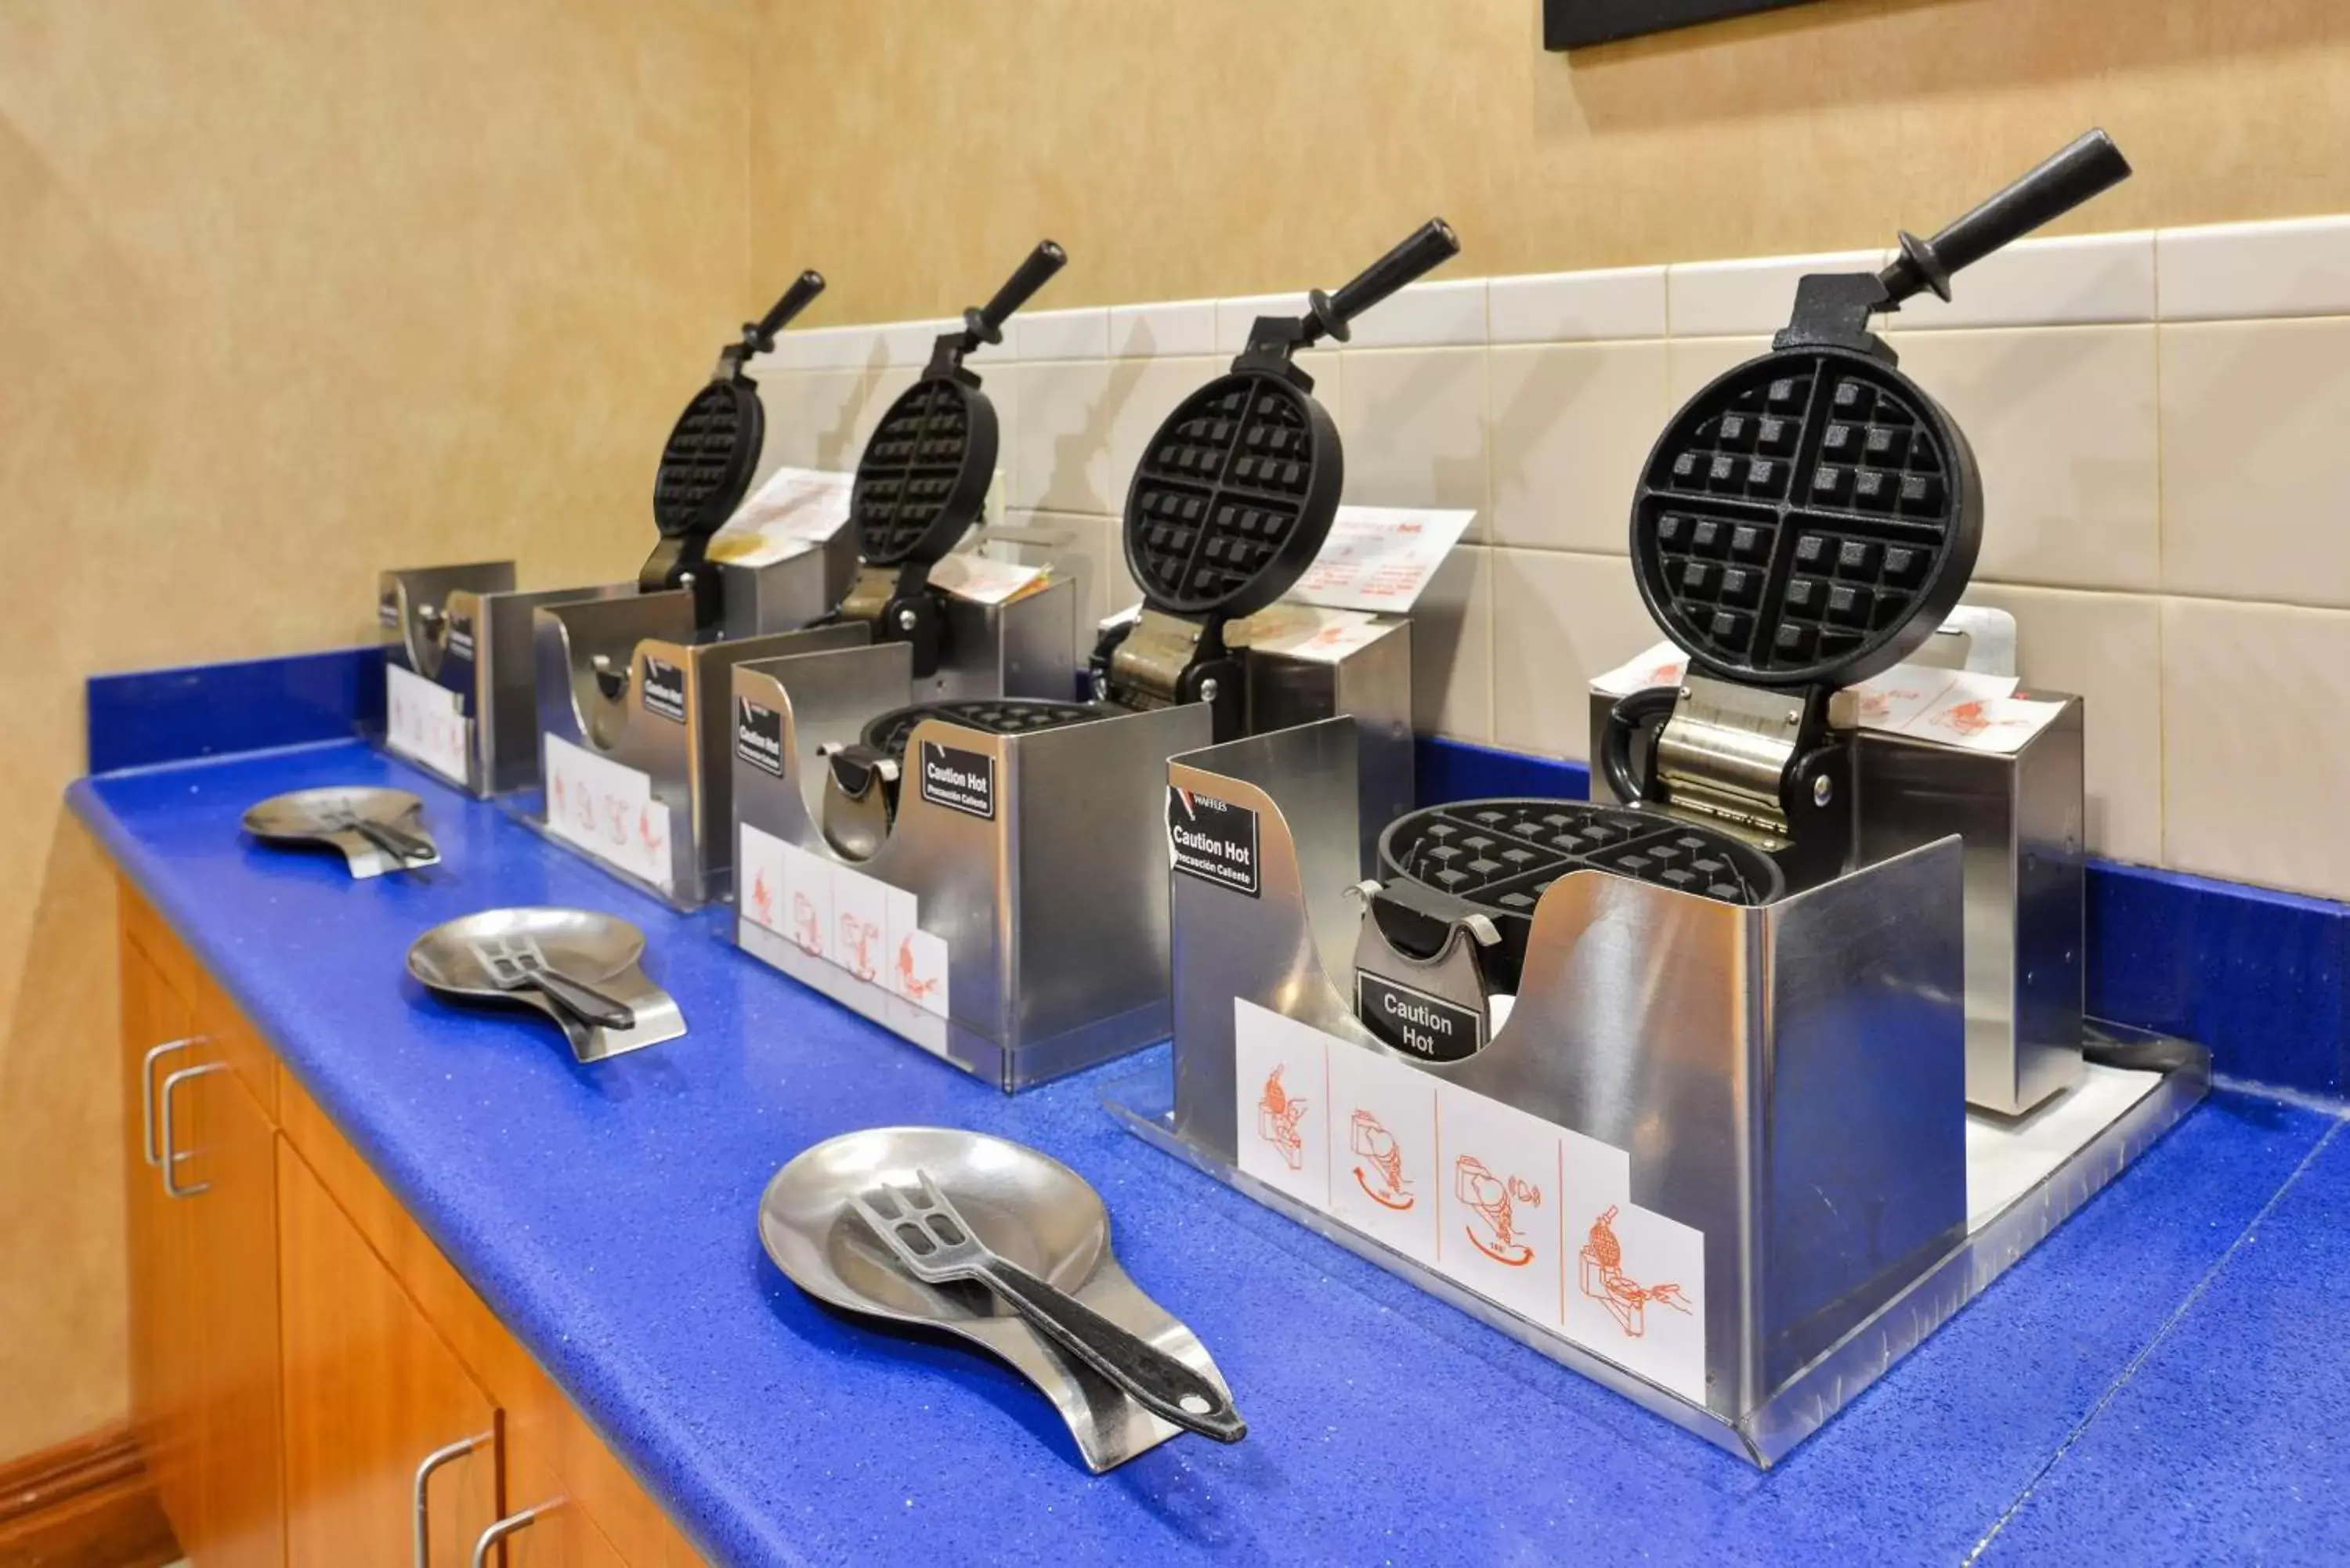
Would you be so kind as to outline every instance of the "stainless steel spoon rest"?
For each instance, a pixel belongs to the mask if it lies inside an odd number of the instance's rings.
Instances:
[[[760,1199],[759,1226],[764,1249],[779,1269],[806,1293],[835,1307],[883,1319],[933,1327],[959,1335],[1005,1361],[1043,1392],[1063,1417],[1089,1470],[1103,1472],[1176,1436],[1180,1428],[1145,1409],[1084,1363],[1052,1343],[1003,1302],[980,1290],[924,1284],[902,1270],[854,1210],[855,1199],[878,1188],[917,1189],[917,1172],[926,1170],[986,1245],[1229,1391],[1211,1358],[1193,1333],[1141,1291],[1123,1271],[1111,1250],[1108,1215],[1096,1189],[1068,1168],[1025,1146],[961,1129],[894,1127],[842,1135],[806,1149],[777,1172]]]
[[[598,911],[556,908],[517,908],[486,910],[443,923],[424,933],[409,948],[408,972],[430,990],[451,998],[533,1009],[556,1023],[581,1063],[596,1062],[681,1036],[687,1028],[676,1001],[646,976],[639,964],[645,946],[642,931],[623,919]],[[535,990],[505,989],[484,968],[476,948],[483,944],[500,944],[513,939],[528,939],[544,953],[548,963],[621,1004],[636,1020],[632,1028],[588,1024],[572,1016]]]

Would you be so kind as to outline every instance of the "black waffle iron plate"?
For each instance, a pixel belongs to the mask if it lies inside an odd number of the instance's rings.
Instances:
[[[1675,415],[1644,466],[1631,510],[1631,566],[1649,611],[1698,671],[1824,708],[1826,692],[1880,674],[1916,649],[1957,606],[1979,551],[1983,509],[1976,462],[1962,433],[1935,400],[1897,369],[1892,350],[1868,330],[1869,318],[1929,287],[1946,297],[1950,275],[2112,185],[2129,170],[2105,133],[2092,132],[1929,242],[1903,234],[1901,256],[1880,273],[1807,277],[1773,351],[1718,377]],[[1784,866],[1742,838],[1647,804],[1626,807],[1513,798],[1423,809],[1391,823],[1380,840],[1381,874],[1417,890],[1378,912],[1392,929],[1442,927],[1470,911],[1491,918],[1502,936],[1501,970],[1512,990],[1535,900],[1557,876],[1586,867],[1736,905],[1765,904],[1789,889]],[[1628,767],[1629,734],[1670,714],[1677,692],[1664,688],[1624,700],[1600,765],[1635,799],[1649,794]]]
[[[1294,361],[1296,353],[1326,338],[1345,342],[1353,318],[1459,253],[1459,242],[1448,224],[1434,218],[1331,295],[1313,290],[1303,316],[1260,317],[1229,371],[1184,399],[1147,442],[1126,498],[1123,539],[1129,572],[1143,590],[1146,617],[1189,622],[1190,656],[1169,691],[1135,679],[1136,661],[1118,659],[1122,630],[1096,655],[1097,684],[1115,701],[1211,701],[1220,741],[1238,733],[1243,711],[1239,668],[1222,641],[1224,626],[1273,606],[1313,563],[1332,525],[1343,489],[1343,450],[1334,421],[1313,395],[1313,379]]]
[[[942,614],[926,585],[931,566],[954,549],[982,514],[999,452],[999,421],[978,376],[965,366],[965,358],[981,347],[1003,342],[1004,322],[1066,264],[1063,248],[1047,239],[1037,245],[986,306],[966,310],[962,327],[939,336],[924,374],[887,409],[860,456],[850,503],[865,567],[896,570],[896,579],[870,607],[877,637],[912,644],[916,679],[933,676],[942,657]]]
[[[743,325],[740,340],[723,348],[714,378],[691,399],[673,427],[664,447],[654,486],[653,511],[660,539],[639,575],[641,591],[677,588],[691,577],[696,596],[696,626],[704,631],[716,624],[720,615],[718,574],[702,569],[708,542],[739,507],[756,470],[764,443],[764,414],[756,385],[744,371],[752,355],[774,350],[777,336],[827,286],[814,270],[804,272],[761,321]]]

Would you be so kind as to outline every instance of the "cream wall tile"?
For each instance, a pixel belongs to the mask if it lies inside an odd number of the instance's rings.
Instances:
[[[1668,344],[1657,341],[1498,347],[1491,350],[1492,539],[1501,545],[1607,553],[1627,551],[1629,505],[1641,466],[1671,411],[1667,390]]]
[[[1350,322],[1349,348],[1462,347],[1484,344],[1487,332],[1487,286],[1484,279],[1438,279],[1408,286]]]
[[[1677,410],[1713,379],[1746,361],[1771,350],[1771,337],[1766,335],[1706,338],[1672,338],[1668,348],[1668,394],[1673,410]],[[1661,422],[1656,433],[1661,435]]]
[[[2160,579],[2160,481],[2158,453],[2156,328],[2140,326],[1908,333],[1890,336],[1905,370],[1949,410],[1977,453],[1985,500],[1984,534],[1977,576],[2063,586],[2152,589]]]
[[[817,469],[854,472],[868,439],[888,409],[917,379],[916,372],[905,368],[879,371],[822,371],[788,378],[789,386],[779,392],[766,391],[768,431],[762,468],[769,471],[785,462]]]
[[[937,337],[963,325],[960,317],[908,321],[888,325],[879,329],[883,362],[890,367],[920,369],[927,365],[934,350]],[[975,368],[984,374],[987,363],[1003,364],[1012,359],[1002,346],[982,348],[972,357]]]
[[[1343,354],[1343,390],[1335,400],[1325,393],[1324,403],[1335,411],[1345,445],[1345,502],[1356,504],[1469,508],[1479,514],[1467,537],[1482,541],[1489,529],[1485,351],[1482,348],[1352,351]]]
[[[1670,265],[1667,269],[1669,330],[1674,337],[1714,337],[1776,331],[1786,325],[1800,278],[1810,274],[1876,271],[1885,265],[1888,253],[1882,249],[1802,255],[1774,256]]]
[[[1482,546],[1458,545],[1423,593],[1411,616],[1413,720],[1415,731],[1489,743],[1492,741],[1493,617],[1492,551]]]
[[[779,338],[774,355],[759,357],[753,364],[770,359],[784,369],[854,369],[867,368],[887,358],[880,327],[848,326],[805,330],[786,330]]]
[[[1065,310],[1022,311],[1006,323],[1007,348],[1015,349],[1017,358],[1027,360],[1101,359],[1109,353],[1109,312],[1105,306]]]
[[[2350,216],[2331,216],[2277,222],[2240,223],[2160,230],[2156,236],[2160,315],[2167,320],[2350,314]]]
[[[1294,292],[1222,298],[1215,302],[1217,351],[1227,356],[1238,355],[1247,345],[1249,333],[1255,320],[1263,316],[1299,316],[1305,311],[1307,301],[1304,289]]]
[[[1199,300],[1110,306],[1109,313],[1109,353],[1118,357],[1213,355],[1217,348],[1215,300]]]
[[[1588,753],[1588,679],[1630,659],[1662,637],[1641,601],[1626,557],[1499,549],[1493,551],[1493,729],[1495,743],[1511,749],[1581,760]]]
[[[2156,309],[2156,241],[2152,230],[2124,233],[2026,240],[2009,246],[1957,274],[1951,284],[1952,299],[1946,302],[1928,292],[1905,304],[1885,324],[1910,330],[1961,327],[2151,322]]]
[[[1091,650],[1091,628],[1107,614],[1137,602],[1140,596],[1126,568],[1117,518],[1043,512],[1009,511],[999,534],[1014,549],[993,552],[1031,564],[1040,557],[1050,561],[1056,575],[1076,584],[1079,636],[1076,652],[1081,661]]]
[[[1111,395],[1111,365],[1106,361],[1022,364],[998,371],[988,379],[1014,387],[1018,416],[1005,443],[1006,508],[1100,514],[1114,512],[1122,502],[1123,487],[1112,456],[1111,433],[1118,411]]]
[[[1493,344],[1663,337],[1667,331],[1667,285],[1664,266],[1642,266],[1492,279],[1488,287],[1489,340]]]
[[[2172,592],[2334,606],[2350,605],[2350,529],[2342,525],[2350,478],[2350,318],[2166,326],[2161,333],[2162,585]]]
[[[2350,734],[2340,722],[2350,690],[2350,613],[2175,597],[2163,601],[2165,862],[2173,867],[2336,898],[2350,898],[2350,834],[2343,831],[2343,782],[2350,776]]]
[[[2087,845],[2095,854],[2134,862],[2157,863],[2162,855],[2162,796],[2161,604],[2151,596],[2078,592],[1979,584],[1969,590],[1965,602],[2009,611],[2017,619],[2019,671],[2028,686],[2076,694],[2085,699]]]

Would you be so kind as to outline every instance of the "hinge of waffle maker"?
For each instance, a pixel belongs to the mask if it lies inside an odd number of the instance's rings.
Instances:
[[[928,585],[929,564],[912,560],[899,568],[862,565],[837,613],[842,620],[861,620],[872,628],[874,641],[902,641],[910,646],[912,678],[924,680],[936,673],[943,655],[943,614],[934,591]]]
[[[1106,698],[1128,708],[1151,709],[1202,701],[1211,709],[1213,739],[1220,742],[1239,736],[1245,712],[1242,662],[1224,647],[1222,618],[1211,617],[1198,622],[1146,606],[1109,654]]]
[[[1850,746],[1842,732],[1829,726],[1827,688],[1780,692],[1692,673],[1685,678],[1669,717],[1657,735],[1649,767],[1651,797],[1669,811],[1741,837],[1782,862],[1800,882],[1835,874],[1848,857],[1856,817]]]

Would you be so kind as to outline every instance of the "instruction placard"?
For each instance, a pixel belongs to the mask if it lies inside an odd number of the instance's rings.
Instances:
[[[552,835],[667,894],[674,892],[669,806],[653,798],[650,775],[598,755],[556,735],[544,735],[546,826]]]
[[[467,787],[473,724],[464,715],[463,695],[426,680],[397,663],[386,663],[386,742],[389,749],[461,787]]]
[[[945,1018],[949,1006],[949,950],[944,940],[920,929],[917,896],[744,824],[738,834],[736,877],[738,915],[785,940],[808,958],[821,960],[928,1012]]]
[[[1378,1241],[1537,1325],[1698,1404],[1706,1400],[1705,1247],[1702,1231],[1634,1202],[1630,1153],[1422,1072],[1404,1062],[1238,998],[1233,1001],[1238,1165],[1242,1172]]]

